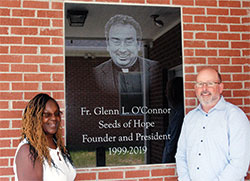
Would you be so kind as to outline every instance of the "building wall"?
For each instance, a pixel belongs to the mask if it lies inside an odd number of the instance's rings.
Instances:
[[[61,107],[64,108],[65,102],[64,92],[65,88],[64,61],[64,11],[63,13],[64,2],[73,2],[64,0],[42,0],[38,1],[30,0],[6,0],[0,2],[0,123],[0,180],[13,180],[13,172],[12,167],[14,154],[20,138],[20,127],[22,111],[29,99],[39,92],[45,92],[49,94],[59,101]],[[196,73],[204,66],[209,65],[218,68],[222,75],[225,85],[224,95],[227,100],[237,105],[246,112],[249,119],[250,117],[250,105],[249,90],[250,86],[249,75],[249,12],[250,2],[247,0],[112,0],[108,1],[98,0],[94,1],[86,0],[86,2],[93,3],[116,3],[121,4],[125,3],[147,5],[157,5],[182,7],[183,52],[183,56],[185,88],[185,103],[187,112],[198,104],[193,89]],[[155,165],[103,168],[83,169],[78,169],[77,180],[116,179],[135,180],[139,179],[152,180],[176,180],[175,164],[163,164],[161,165]],[[250,180],[250,174],[245,178]]]

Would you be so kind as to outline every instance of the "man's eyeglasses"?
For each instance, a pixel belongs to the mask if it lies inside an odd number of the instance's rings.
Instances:
[[[217,84],[220,84],[220,82],[198,82],[194,85],[197,85],[195,86],[200,88],[204,86],[205,85],[208,87],[213,87]]]
[[[45,112],[41,115],[45,118],[51,118],[54,114],[55,117],[59,117],[63,114],[62,113],[61,111],[53,113]]]

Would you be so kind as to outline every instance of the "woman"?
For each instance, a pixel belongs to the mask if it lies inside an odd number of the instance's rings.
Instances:
[[[22,135],[21,142],[18,146],[15,156],[14,161],[14,171],[16,180],[42,180],[47,181],[51,180],[56,181],[70,181],[75,179],[76,172],[72,165],[72,161],[68,151],[65,147],[62,137],[62,130],[60,126],[61,118],[61,112],[58,104],[53,98],[46,94],[38,94],[29,102],[24,111],[22,121]]]

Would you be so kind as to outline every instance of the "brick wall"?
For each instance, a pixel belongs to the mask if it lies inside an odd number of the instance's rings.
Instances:
[[[11,180],[13,176],[12,168],[14,155],[20,134],[19,130],[22,111],[27,101],[33,97],[37,92],[46,92],[59,101],[61,107],[63,108],[65,103],[64,96],[64,58],[63,13],[64,0],[43,0],[39,1],[27,0],[6,0],[0,2],[0,122],[0,180]],[[193,89],[193,84],[197,71],[204,66],[208,65],[216,67],[222,74],[226,89],[224,95],[226,99],[242,108],[250,118],[250,106],[249,90],[250,86],[249,75],[249,12],[250,2],[245,0],[133,0],[111,0],[112,3],[138,3],[142,5],[168,5],[182,7],[183,51],[183,59],[185,75],[185,100],[186,110],[188,111],[198,104]],[[135,180],[141,178],[145,179],[166,180],[176,180],[174,165],[166,165],[137,166],[90,169],[78,169],[77,180],[90,179],[88,180],[103,179],[118,179]],[[102,0],[96,0],[95,2],[105,2]],[[249,173],[247,179],[250,179]]]

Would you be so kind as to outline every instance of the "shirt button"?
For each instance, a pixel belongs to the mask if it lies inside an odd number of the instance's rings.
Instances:
[[[203,140],[200,141],[203,142]]]
[[[203,126],[203,129],[205,129],[205,126]]]
[[[206,114],[206,117],[208,117],[208,114]]]
[[[199,170],[199,167],[197,167],[197,170]]]
[[[200,156],[201,156],[201,153],[197,154]]]

